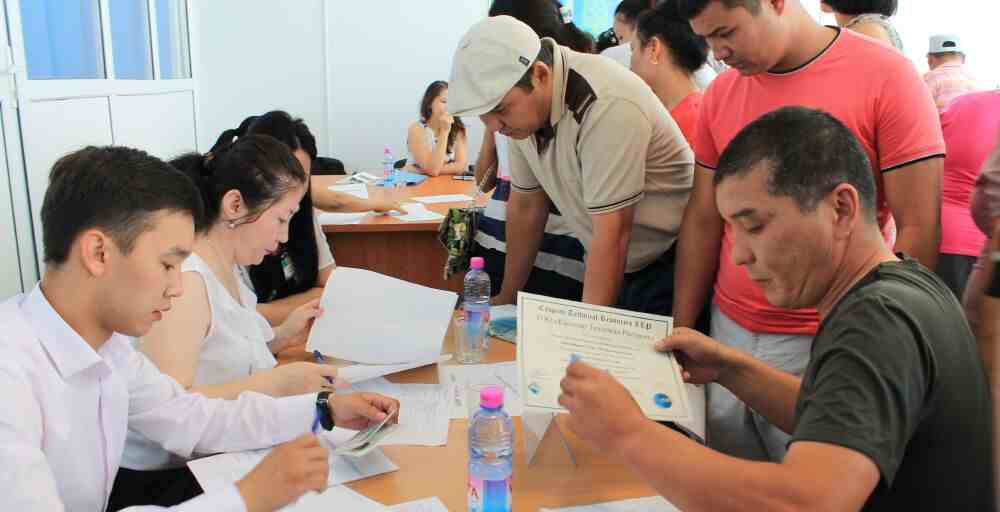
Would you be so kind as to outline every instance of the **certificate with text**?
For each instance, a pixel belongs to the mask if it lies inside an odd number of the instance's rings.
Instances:
[[[518,294],[517,335],[517,357],[523,400],[526,407],[556,411],[564,410],[558,403],[560,383],[573,355],[585,363],[608,372],[628,389],[646,416],[654,420],[682,422],[691,419],[691,406],[679,365],[673,355],[656,351],[654,345],[672,331],[672,318],[551,298],[522,292]]]

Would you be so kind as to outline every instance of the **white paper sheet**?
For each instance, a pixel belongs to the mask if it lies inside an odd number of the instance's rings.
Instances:
[[[554,509],[542,508],[539,512],[681,512],[676,507],[660,496],[641,498],[587,505]]]
[[[357,224],[363,221],[369,217],[376,214],[372,211],[366,211],[364,212],[341,213],[331,212],[323,212],[318,214],[318,220],[321,225],[342,225]]]
[[[658,421],[691,421],[690,399],[681,375],[680,366],[671,354],[656,352],[654,344],[669,334],[672,328],[672,318],[563,300],[520,292],[518,296],[517,344],[520,384],[526,392],[525,405],[557,411],[565,410],[558,402],[561,381],[574,357],[601,370],[605,370],[627,388],[646,416]]]
[[[247,474],[269,453],[270,449],[251,451],[224,453],[188,462],[188,466],[205,492],[220,489],[241,479]],[[393,471],[400,469],[380,450],[376,449],[363,457],[357,458],[338,456],[331,454],[329,460],[329,474],[328,485],[332,486],[350,482]]]
[[[454,312],[457,297],[456,293],[417,285],[369,271],[338,266],[327,283],[320,302],[325,314],[317,318],[311,330],[307,344],[308,351],[318,350],[326,356],[366,364],[389,365],[434,360],[440,355],[443,341]]]
[[[280,509],[280,512],[321,512],[340,511],[363,512],[382,512],[390,510],[382,504],[364,496],[343,485],[337,485],[329,488],[321,493],[308,493],[304,495],[295,503]]]
[[[383,394],[400,400],[399,424],[397,430],[383,439],[380,445],[400,445],[443,446],[447,444],[451,415],[448,399],[450,394],[447,386],[438,384],[398,384],[392,383],[383,378],[370,380],[351,386],[356,390]]]
[[[427,204],[457,202],[465,202],[472,201],[474,198],[464,194],[448,194],[446,195],[426,196],[418,197],[414,197],[411,199]]]
[[[403,207],[407,210],[407,214],[397,213],[391,214],[395,219],[408,222],[423,221],[429,221],[440,220],[444,218],[444,215],[427,209],[422,203],[404,203]]]
[[[368,199],[369,195],[367,185],[360,183],[352,183],[348,184],[334,185],[327,188],[331,191],[346,193],[362,199]]]
[[[408,502],[389,507],[388,510],[395,512],[448,512],[448,510],[438,497],[432,497]]]
[[[359,364],[338,368],[338,378],[345,380],[351,383],[357,383],[376,378],[420,367],[447,361],[452,358],[451,354],[445,354],[429,360],[393,365],[373,365]]]
[[[504,408],[510,416],[521,416],[523,408],[523,403],[519,385],[517,362],[506,362],[491,364],[469,365],[439,365],[439,382],[449,386],[450,395],[449,400],[452,418],[467,418],[469,408],[467,391],[471,385],[492,384],[501,386],[504,390]]]

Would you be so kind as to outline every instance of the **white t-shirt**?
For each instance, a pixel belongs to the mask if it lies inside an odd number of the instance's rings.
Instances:
[[[202,342],[194,379],[193,386],[214,385],[242,379],[256,372],[276,367],[276,361],[267,344],[274,336],[274,332],[265,318],[256,311],[257,300],[256,295],[241,279],[236,279],[239,290],[239,302],[232,296],[205,261],[193,252],[182,265],[182,272],[194,272],[201,276],[204,282],[210,310],[210,323],[208,333]],[[181,465],[183,461],[172,456],[159,445],[130,430],[121,466],[144,471]]]

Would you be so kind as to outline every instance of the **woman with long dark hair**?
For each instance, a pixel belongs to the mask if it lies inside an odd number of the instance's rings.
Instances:
[[[275,253],[267,255],[259,264],[248,267],[242,276],[258,296],[258,311],[273,325],[280,325],[295,308],[320,297],[327,280],[335,267],[335,261],[314,209],[345,212],[371,211],[384,212],[403,209],[397,202],[362,199],[345,193],[332,191],[325,188],[314,188],[309,185],[312,165],[318,154],[315,137],[304,122],[283,111],[272,111],[261,115],[249,117],[237,128],[223,132],[213,149],[224,146],[249,135],[265,135],[273,137],[288,147],[305,172],[307,192],[302,198],[298,209],[290,220],[288,240],[280,245]]]
[[[455,118],[447,112],[448,83],[444,81],[435,81],[428,86],[422,98],[419,110],[420,120],[411,124],[408,129],[407,140],[409,155],[409,168],[431,176],[446,174],[462,174],[467,164],[466,137],[466,128],[460,118]]]
[[[239,277],[237,268],[258,264],[287,240],[289,222],[307,191],[305,171],[286,145],[269,136],[250,135],[203,155],[193,152],[170,162],[193,179],[201,193],[205,213],[195,221],[196,238],[193,253],[180,265],[184,294],[174,300],[171,308],[136,345],[159,369],[185,388],[212,398],[236,399],[242,392],[251,391],[272,396],[290,396],[332,390],[336,369],[328,365],[300,362],[277,366],[274,353],[303,342],[313,319],[322,313],[315,299],[295,309],[284,322],[272,328],[256,309],[256,296]],[[112,509],[142,503],[146,492],[159,492],[151,487],[181,485],[186,493],[194,488],[183,461],[137,432],[130,432],[111,499]]]

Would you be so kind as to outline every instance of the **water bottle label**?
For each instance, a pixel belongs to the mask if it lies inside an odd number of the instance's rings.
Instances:
[[[508,512],[512,511],[511,492],[511,479],[486,481],[470,477],[468,489],[468,512]]]

